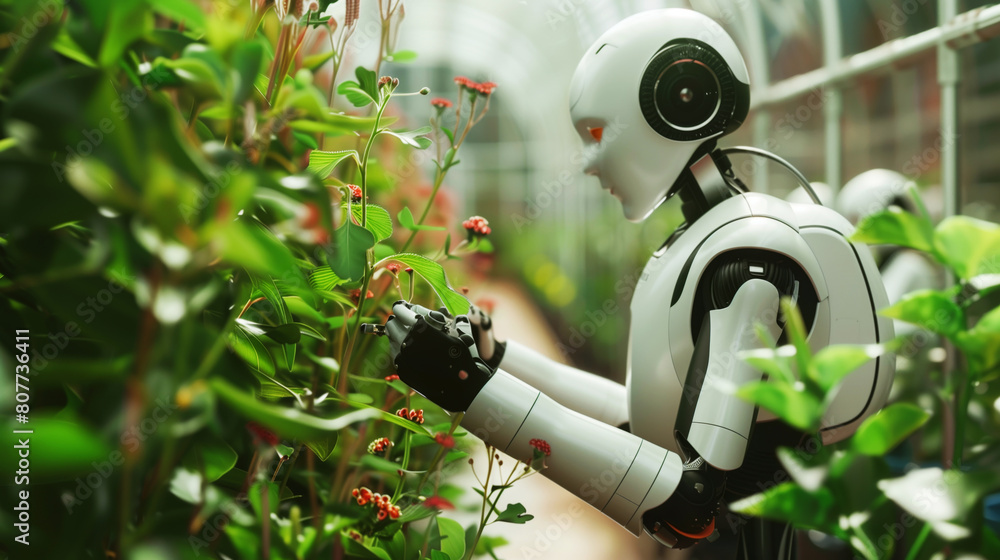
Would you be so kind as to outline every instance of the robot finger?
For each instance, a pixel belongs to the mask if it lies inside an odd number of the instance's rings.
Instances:
[[[410,307],[416,307],[404,302],[397,302],[393,307],[393,314],[397,321],[401,323],[404,327],[409,328],[415,324],[417,315]]]
[[[398,315],[396,318],[388,321],[386,324],[386,333],[389,337],[392,345],[397,346],[405,339],[410,329],[408,325],[406,325],[404,321],[398,319]]]

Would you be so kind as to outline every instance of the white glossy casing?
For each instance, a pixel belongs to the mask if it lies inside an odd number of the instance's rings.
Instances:
[[[819,301],[809,340],[814,351],[832,344],[886,342],[893,337],[892,323],[875,312],[889,304],[874,261],[866,248],[846,241],[853,228],[844,218],[832,210],[816,205],[791,204],[767,195],[752,193],[726,199],[697,220],[667,248],[649,260],[633,295],[627,383],[631,428],[634,434],[673,451],[680,451],[673,432],[695,341],[690,329],[694,295],[704,270],[715,257],[727,251],[742,248],[765,248],[793,259],[811,279]],[[877,411],[886,400],[894,371],[894,356],[884,354],[847,376],[823,420],[823,442],[838,441],[850,435],[863,419]],[[773,420],[773,415],[761,410],[757,421]],[[676,303],[671,301],[678,283],[683,283]],[[681,274],[690,257],[686,275]]]

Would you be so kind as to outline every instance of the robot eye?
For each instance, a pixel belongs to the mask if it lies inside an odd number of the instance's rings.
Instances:
[[[602,139],[603,133],[603,127],[588,127],[587,129],[592,138],[598,143],[600,143]]]

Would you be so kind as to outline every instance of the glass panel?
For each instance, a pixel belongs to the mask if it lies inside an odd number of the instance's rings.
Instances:
[[[1000,220],[1000,130],[1000,41],[995,40],[974,46],[962,52],[962,80],[959,93],[959,146],[960,168],[959,183],[960,195],[959,212],[994,221]]]
[[[935,26],[937,21],[937,0],[846,0],[838,2],[841,14],[844,55],[856,54],[870,49],[890,40],[908,36],[927,30]]]

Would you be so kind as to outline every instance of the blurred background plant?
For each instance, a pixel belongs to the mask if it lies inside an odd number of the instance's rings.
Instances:
[[[0,3],[6,44],[0,77],[4,139],[0,142],[0,324],[5,332],[30,329],[30,408],[25,428],[33,429],[31,483],[33,557],[187,558],[205,555],[234,558],[467,558],[492,552],[503,540],[479,538],[490,514],[468,527],[437,515],[463,491],[442,478],[441,470],[465,463],[464,432],[445,414],[395,379],[383,339],[359,334],[362,321],[384,322],[394,301],[402,297],[459,315],[469,302],[450,285],[445,270],[464,279],[461,257],[492,252],[487,220],[475,216],[467,227],[440,190],[470,129],[486,114],[496,84],[463,78],[431,104],[425,88],[380,73],[417,55],[395,47],[404,12],[402,1],[380,0],[376,63],[341,81],[359,19],[360,1],[254,1],[129,0],[120,2],[43,0]],[[493,521],[523,523],[523,505],[504,509],[497,495],[489,501]],[[4,546],[15,541],[10,510],[0,513]],[[4,417],[13,419],[13,387],[3,385]],[[13,350],[6,344],[0,352],[5,374],[13,375]],[[408,95],[424,100],[405,114],[394,101]],[[420,174],[433,172],[433,188],[421,189]],[[422,170],[399,172],[414,160]],[[433,156],[411,156],[434,145]]]
[[[920,212],[913,215],[895,206],[862,219],[853,239],[875,245],[891,245],[919,251],[946,268],[957,282],[948,289],[914,291],[881,312],[886,316],[917,326],[920,330],[880,345],[861,346],[835,345],[812,352],[801,317],[790,300],[782,303],[789,345],[750,353],[744,358],[769,376],[767,380],[739,389],[743,397],[774,412],[781,420],[809,435],[819,432],[822,415],[843,378],[864,363],[886,352],[911,358],[942,337],[957,357],[921,389],[934,400],[915,399],[913,390],[894,390],[889,406],[862,423],[851,439],[824,447],[814,435],[795,448],[780,448],[779,458],[787,473],[762,487],[763,492],[730,505],[733,512],[789,522],[797,528],[830,534],[849,544],[855,554],[867,559],[904,558],[908,560],[944,557],[995,558],[1000,556],[1000,540],[984,516],[984,498],[1000,489],[1000,470],[997,465],[1000,436],[1000,388],[995,382],[1000,376],[1000,315],[997,268],[1000,258],[1000,225],[964,216],[947,218],[935,226],[915,191],[911,193]],[[909,380],[922,370],[900,369],[896,387],[927,382],[927,376]],[[939,436],[920,444],[924,430]],[[776,341],[764,340],[773,348]]]

